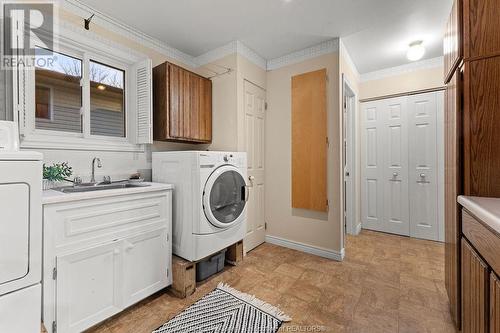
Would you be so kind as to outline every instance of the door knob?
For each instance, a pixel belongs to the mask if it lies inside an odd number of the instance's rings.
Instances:
[[[256,178],[253,176],[249,176],[248,179],[253,182],[253,180]]]
[[[425,178],[427,176],[423,173],[421,173],[420,176],[421,178]]]
[[[394,176],[392,177],[397,177],[398,175],[397,171],[396,173],[395,171],[392,175]]]

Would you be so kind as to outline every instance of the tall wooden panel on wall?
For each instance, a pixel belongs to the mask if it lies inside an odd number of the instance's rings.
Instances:
[[[444,55],[444,80],[447,84],[451,79],[462,57],[462,0],[455,0],[446,26],[445,32],[443,49]]]
[[[327,143],[326,68],[292,77],[292,180],[292,207],[320,211],[328,211],[327,196]]]
[[[487,266],[480,257],[466,240],[462,238],[462,303],[462,333],[488,333],[488,303],[489,291],[488,287],[489,275]]]
[[[461,142],[462,125],[461,112],[461,70],[457,69],[449,82],[446,86],[445,95],[445,187],[445,283],[449,299],[451,314],[457,326],[460,326],[460,251],[460,210],[457,200],[458,195],[462,193]]]
[[[498,125],[500,121],[500,99],[499,95],[500,87],[500,56],[476,61],[465,62],[464,83],[464,191],[466,195],[500,197],[500,133]]]
[[[490,315],[489,313],[490,321],[490,333],[500,333],[500,280],[498,276],[493,272],[490,275]]]
[[[500,4],[498,0],[464,0],[463,9],[464,45],[464,58],[467,60],[488,56],[500,55],[500,25],[497,23],[500,16]]]

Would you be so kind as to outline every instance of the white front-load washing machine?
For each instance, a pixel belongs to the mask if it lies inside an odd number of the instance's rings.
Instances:
[[[239,152],[193,151],[179,151],[175,152],[153,152],[152,157],[152,175],[155,182],[174,184],[173,199],[173,253],[189,261],[197,261],[213,254],[243,239],[246,231],[246,206],[248,198],[248,189],[246,184],[247,172],[246,153]]]

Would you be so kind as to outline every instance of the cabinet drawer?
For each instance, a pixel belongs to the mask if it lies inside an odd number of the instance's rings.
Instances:
[[[465,210],[462,210],[462,232],[468,240],[486,261],[488,264],[495,272],[500,273],[500,238],[492,231],[472,216]]]
[[[155,192],[144,194],[130,195],[96,199],[46,206],[44,210],[44,226],[47,233],[54,236],[53,243],[57,249],[69,246],[73,249],[88,246],[112,240],[167,225],[171,215],[168,203],[170,192]]]

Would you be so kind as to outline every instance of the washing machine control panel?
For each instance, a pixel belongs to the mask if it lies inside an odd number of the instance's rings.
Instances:
[[[241,153],[224,153],[220,154],[200,154],[200,165],[207,165],[214,166],[223,164],[227,164],[234,165],[238,167],[246,167],[245,159]]]

